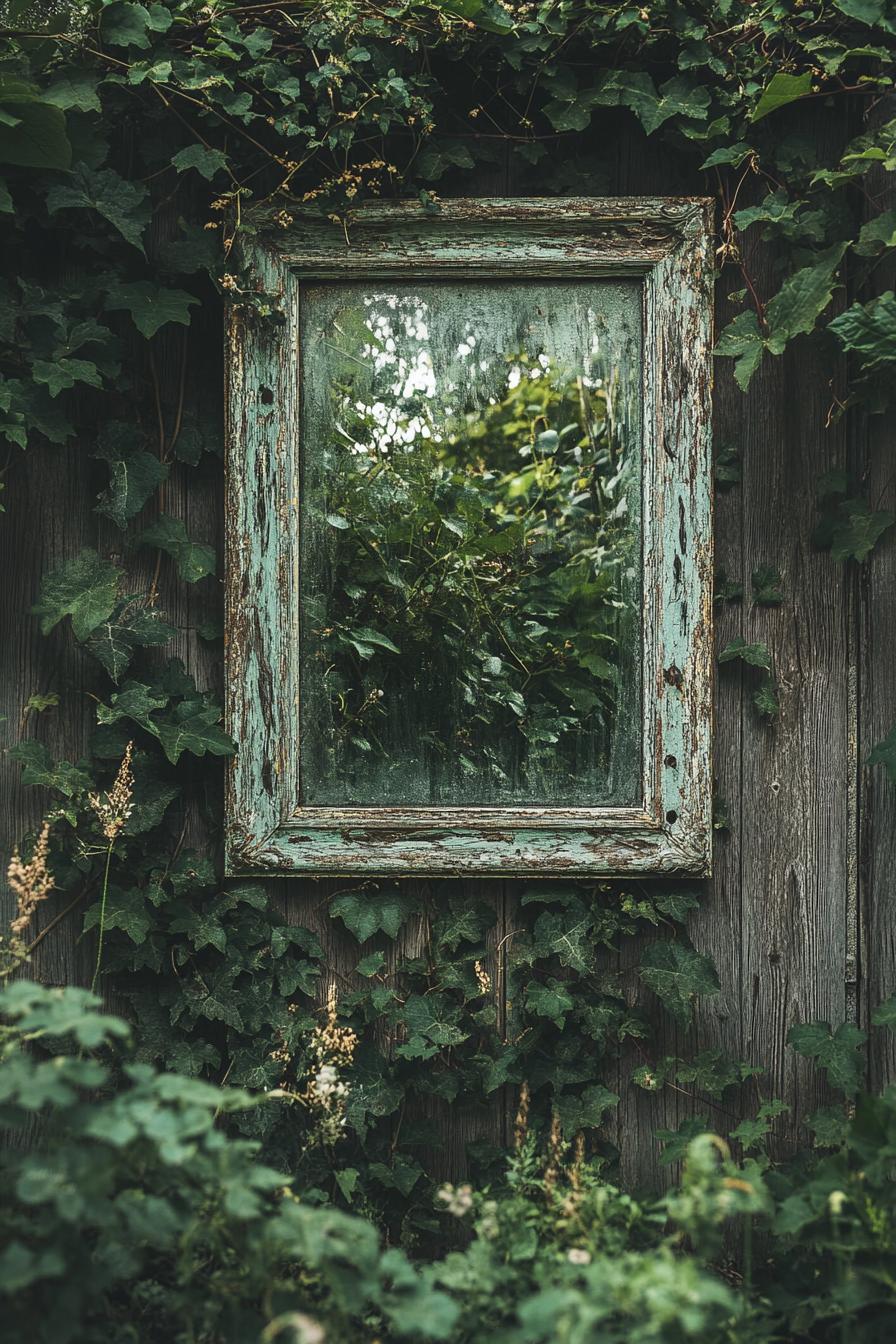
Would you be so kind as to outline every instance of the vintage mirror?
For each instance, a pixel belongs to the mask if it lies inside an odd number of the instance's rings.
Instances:
[[[239,745],[228,788],[228,864],[231,872],[553,874],[706,873],[709,864],[711,559],[709,437],[711,251],[707,201],[638,200],[450,201],[430,212],[415,203],[365,206],[343,228],[321,218],[257,225],[242,258],[273,316],[235,304],[228,333],[228,727]]]

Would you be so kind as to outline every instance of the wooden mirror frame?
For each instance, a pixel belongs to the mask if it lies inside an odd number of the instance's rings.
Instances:
[[[280,315],[267,319],[246,303],[229,308],[226,340],[226,723],[239,748],[228,769],[226,797],[226,862],[228,874],[290,874],[614,876],[680,873],[706,877],[711,865],[711,731],[712,577],[710,421],[712,281],[711,200],[700,198],[582,199],[447,199],[435,211],[411,201],[360,206],[344,226],[322,219],[261,218],[239,235],[240,261]],[[298,561],[300,348],[298,314],[302,281],[452,279],[640,278],[643,286],[643,806],[545,807],[302,807],[299,800],[298,616],[302,599]]]

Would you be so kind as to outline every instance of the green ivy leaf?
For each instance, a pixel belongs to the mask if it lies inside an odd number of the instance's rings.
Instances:
[[[831,555],[834,560],[842,563],[851,558],[862,564],[867,559],[879,540],[896,522],[896,515],[889,511],[872,511],[864,500],[847,500],[842,504],[839,517],[831,529]]]
[[[93,779],[86,769],[64,760],[54,762],[47,747],[31,739],[14,745],[9,750],[9,757],[23,765],[22,783],[26,785],[34,785],[53,789],[69,799],[85,793],[93,787]]]
[[[42,97],[44,101],[64,111],[72,109],[82,112],[101,112],[101,104],[98,94],[99,79],[94,71],[74,68],[59,71],[47,88],[43,90]]]
[[[746,391],[753,376],[760,365],[765,347],[764,339],[760,331],[756,313],[752,311],[745,311],[738,314],[728,325],[721,334],[714,352],[718,357],[729,357],[735,360],[734,378],[742,391]]]
[[[194,144],[180,151],[174,155],[171,161],[178,173],[192,169],[196,171],[207,180],[211,180],[216,174],[227,166],[227,156],[220,150],[212,149],[200,144]]]
[[[440,8],[447,13],[452,14],[490,33],[499,34],[509,33],[514,27],[514,18],[494,0],[440,0]]]
[[[201,757],[208,753],[215,756],[229,756],[234,754],[236,748],[232,739],[220,725],[221,707],[203,695],[186,700],[174,708],[169,717],[158,717],[150,729],[155,732],[169,761],[175,765],[184,752]]]
[[[124,719],[130,719],[157,735],[150,716],[158,710],[165,708],[169,704],[170,697],[167,691],[155,688],[141,682],[132,680],[125,683],[119,692],[111,696],[109,705],[100,704],[97,708],[97,719],[100,724],[111,724]]]
[[[761,1069],[730,1058],[717,1046],[700,1052],[690,1060],[679,1062],[676,1071],[676,1081],[694,1087],[697,1091],[717,1099],[728,1089],[761,1072]]]
[[[861,228],[858,239],[853,245],[853,250],[857,255],[865,257],[875,256],[888,249],[896,248],[896,209],[888,209],[867,222]]]
[[[582,974],[588,974],[594,967],[595,958],[594,919],[590,914],[545,912],[537,919],[534,931],[535,951],[538,956],[557,955],[562,966],[570,968]]]
[[[553,978],[544,984],[534,981],[530,982],[526,989],[526,1007],[532,1014],[552,1020],[557,1027],[562,1028],[567,1014],[574,1008],[574,1001],[563,983]]]
[[[156,762],[145,752],[136,752],[133,757],[132,768],[134,781],[131,811],[124,828],[124,834],[132,836],[142,835],[160,825],[167,809],[182,793],[179,785],[158,775]]]
[[[352,1198],[358,1182],[360,1173],[357,1169],[348,1167],[334,1172],[334,1178],[339,1189],[347,1203],[351,1203]]]
[[[181,579],[189,583],[194,583],[207,576],[215,574],[216,560],[213,548],[205,544],[189,541],[183,521],[162,513],[156,522],[142,532],[138,544],[158,547],[174,559]]]
[[[668,1165],[685,1159],[692,1140],[712,1130],[706,1115],[699,1115],[685,1119],[677,1130],[661,1129],[656,1131],[656,1136],[663,1144],[662,1165]]]
[[[396,1054],[405,1059],[426,1058],[445,1047],[461,1044],[470,1035],[459,1027],[460,1008],[443,994],[434,993],[423,995],[410,995],[396,1020],[403,1023],[408,1033],[408,1044],[397,1047]],[[429,1051],[428,1046],[436,1047]]]
[[[98,497],[96,512],[108,517],[121,529],[138,513],[149,498],[168,475],[168,467],[156,456],[135,445],[133,439],[133,429],[123,424],[114,422],[106,428],[92,457],[107,462],[109,469],[109,486]]]
[[[368,1118],[379,1119],[396,1112],[404,1097],[404,1087],[387,1073],[387,1062],[381,1058],[377,1059],[367,1058],[355,1067],[346,1112],[348,1123],[362,1139],[369,1129]]]
[[[171,27],[172,15],[164,5],[156,3],[147,7],[139,3],[132,3],[127,0],[114,0],[109,4],[105,4],[101,11],[100,29],[103,40],[110,45],[118,47],[133,47],[144,49],[151,45],[151,33],[156,32],[164,33]]]
[[[731,1133],[730,1138],[741,1143],[745,1152],[760,1148],[773,1127],[773,1122],[778,1116],[789,1112],[790,1107],[781,1100],[772,1100],[761,1105],[755,1118],[743,1120]]]
[[[149,281],[142,281],[114,285],[106,301],[106,308],[111,311],[127,310],[137,328],[145,338],[151,339],[163,325],[173,322],[188,326],[190,322],[189,307],[200,302],[197,298],[183,290],[166,288]]]
[[[814,1147],[827,1148],[839,1148],[848,1140],[849,1124],[843,1106],[821,1107],[806,1119],[806,1124],[814,1137]]]
[[[872,1023],[876,1026],[883,1026],[896,1033],[896,995],[893,995],[878,1006],[874,1011],[872,1017]]]
[[[812,78],[811,73],[807,72],[799,75],[794,75],[783,72],[776,72],[765,87],[750,119],[755,122],[784,106],[804,97],[811,92]]]
[[[330,911],[333,916],[340,919],[359,942],[363,943],[375,933],[381,931],[391,938],[396,938],[402,926],[418,907],[414,899],[397,888],[384,890],[358,890],[341,893],[330,902]]]
[[[106,896],[105,907],[98,901],[86,911],[83,926],[86,931],[99,925],[101,918],[105,929],[118,929],[125,933],[135,945],[144,942],[155,922],[151,907],[147,903],[144,892],[138,888],[122,890],[110,883]]]
[[[764,565],[753,570],[752,575],[753,599],[757,605],[766,606],[773,606],[780,605],[784,600],[781,574],[772,566]]]
[[[197,1077],[209,1071],[217,1070],[220,1065],[220,1052],[208,1041],[181,1039],[173,1043],[165,1055],[166,1066],[174,1072],[191,1077]]]
[[[39,714],[58,706],[61,701],[57,692],[49,692],[45,694],[35,693],[28,697],[23,708],[23,718],[32,712]]]
[[[171,764],[176,764],[183,752],[199,756],[207,754],[222,756],[234,754],[235,746],[231,738],[219,725],[222,710],[210,695],[197,692],[191,678],[181,675],[182,666],[177,659],[168,664],[166,676],[172,688],[163,684],[154,686],[136,681],[125,682],[120,691],[111,697],[108,705],[100,704],[97,708],[97,720],[100,725],[113,724],[123,719],[129,719],[157,738]],[[184,695],[180,703],[168,708],[173,695]]]
[[[657,89],[650,75],[643,71],[613,70],[602,77],[594,91],[578,95],[577,102],[586,107],[589,102],[602,106],[624,106],[633,111],[648,134],[652,134],[666,121],[675,116],[693,120],[705,120],[711,101],[710,92],[691,77],[683,75],[675,76]]]
[[[831,301],[838,266],[848,245],[845,241],[833,245],[818,256],[813,264],[802,268],[787,278],[778,292],[767,305],[765,315],[769,330],[766,344],[770,352],[776,355],[782,353],[789,341],[799,334],[809,333],[813,329],[817,319]]]
[[[63,209],[93,210],[109,222],[128,243],[143,253],[143,234],[151,216],[148,191],[145,187],[123,178],[110,168],[93,170],[80,163],[65,181],[56,183],[49,188],[46,199],[48,213],[54,214]],[[116,305],[106,303],[110,308]]]
[[[720,448],[717,454],[714,466],[714,476],[717,487],[726,490],[742,481],[742,465],[739,453],[730,444]]]
[[[750,155],[755,153],[754,149],[745,142],[739,141],[731,145],[720,148],[712,152],[701,165],[701,170],[706,170],[713,167],[722,166],[739,167]]]
[[[68,138],[65,115],[59,108],[44,100],[37,88],[4,73],[0,78],[0,161],[21,167],[40,169],[69,169],[72,157],[71,145]]]
[[[756,223],[777,224],[794,221],[797,213],[804,203],[798,199],[789,199],[785,190],[779,189],[766,195],[761,203],[735,212],[733,219],[738,229],[744,231]]]
[[[344,633],[340,632],[340,639],[354,647],[363,658],[370,658],[373,654],[375,647],[381,647],[392,653],[400,654],[400,650],[388,637],[377,631],[362,625]]]
[[[780,708],[776,684],[771,677],[767,675],[753,692],[752,699],[757,710],[762,716],[773,719],[778,715]]]
[[[744,588],[742,583],[729,579],[726,570],[720,568],[716,573],[714,580],[714,602],[740,602],[744,595]]]
[[[165,622],[160,612],[153,608],[135,608],[130,598],[126,603],[120,604],[110,617],[98,625],[86,642],[85,647],[101,664],[114,682],[118,683],[131,662],[135,648],[161,646],[176,636],[176,629]]]
[[[761,643],[748,644],[742,636],[736,636],[722,651],[718,657],[719,664],[739,660],[753,666],[769,670],[772,664],[771,653],[765,644]]]
[[[662,1001],[675,1018],[684,1025],[690,1021],[693,1002],[698,995],[711,996],[719,993],[720,985],[716,971],[710,958],[685,944],[677,941],[663,941],[648,945],[643,954],[639,971],[641,979]]]
[[[578,1131],[588,1128],[596,1128],[602,1124],[606,1115],[619,1104],[619,1096],[601,1084],[594,1084],[585,1088],[580,1094],[564,1093],[557,1098],[555,1104],[564,1135],[571,1139]]]
[[[870,765],[883,765],[891,782],[896,786],[896,726],[895,724],[886,737],[873,748],[868,759]]]
[[[869,371],[880,370],[896,362],[896,295],[890,290],[863,305],[856,303],[832,321],[828,328],[837,338],[844,350],[862,354],[864,369]]]
[[[383,971],[386,963],[385,954],[381,951],[376,951],[360,959],[355,968],[356,973],[368,978],[378,975]]]
[[[467,899],[451,900],[448,908],[434,924],[432,932],[433,940],[436,946],[455,952],[462,942],[479,946],[493,921],[493,911],[484,902]]]
[[[832,1086],[851,1096],[858,1092],[864,1076],[864,1060],[860,1050],[867,1040],[866,1034],[852,1023],[846,1022],[833,1031],[827,1022],[816,1022],[793,1026],[788,1033],[787,1042],[798,1054],[815,1060],[825,1072]]]
[[[62,391],[70,389],[80,382],[96,388],[102,387],[102,378],[98,368],[93,362],[75,358],[60,357],[52,361],[36,359],[32,361],[30,368],[32,378],[36,383],[46,386],[50,396],[54,398]]]
[[[688,914],[700,907],[700,901],[697,895],[692,891],[674,891],[658,895],[655,899],[656,909],[662,914],[667,916],[674,921],[682,924],[686,921]]]
[[[834,7],[842,13],[870,27],[879,28],[888,33],[896,33],[896,20],[893,16],[888,0],[834,0]]]
[[[116,604],[118,588],[122,573],[111,561],[101,559],[93,549],[84,549],[74,558],[46,576],[41,585],[39,600],[32,608],[32,613],[41,617],[41,632],[46,635],[67,615],[71,615],[74,634],[79,641],[84,641],[100,623],[110,616]]]

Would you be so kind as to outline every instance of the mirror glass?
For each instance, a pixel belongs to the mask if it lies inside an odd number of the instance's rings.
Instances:
[[[641,801],[642,382],[641,283],[609,281],[314,284],[301,287],[300,775],[303,806],[635,806]]]

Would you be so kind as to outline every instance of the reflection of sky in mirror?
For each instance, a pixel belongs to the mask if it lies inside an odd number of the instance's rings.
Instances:
[[[363,326],[374,339],[361,342],[352,354],[363,364],[367,364],[376,378],[379,397],[369,402],[356,398],[351,407],[371,422],[368,442],[358,441],[337,418],[335,428],[357,454],[385,455],[395,445],[410,445],[419,437],[444,441],[439,422],[461,413],[465,409],[456,396],[466,388],[469,395],[479,382],[494,382],[492,372],[499,364],[506,388],[515,389],[524,377],[534,382],[551,371],[551,358],[542,350],[535,357],[535,363],[525,368],[520,363],[479,353],[485,342],[473,321],[464,322],[462,337],[448,353],[448,367],[437,376],[430,345],[431,303],[419,294],[403,298],[393,293],[363,295]],[[588,349],[578,352],[578,370],[587,391],[602,388],[604,380],[594,372],[601,350],[598,315],[592,306],[583,314],[590,339]],[[357,334],[339,313],[333,326],[344,355],[350,354],[342,343]],[[420,410],[419,397],[432,401],[439,397],[439,406]],[[492,390],[483,397],[487,404],[496,405],[498,398]],[[403,409],[402,403],[415,401],[415,412],[409,416]]]

